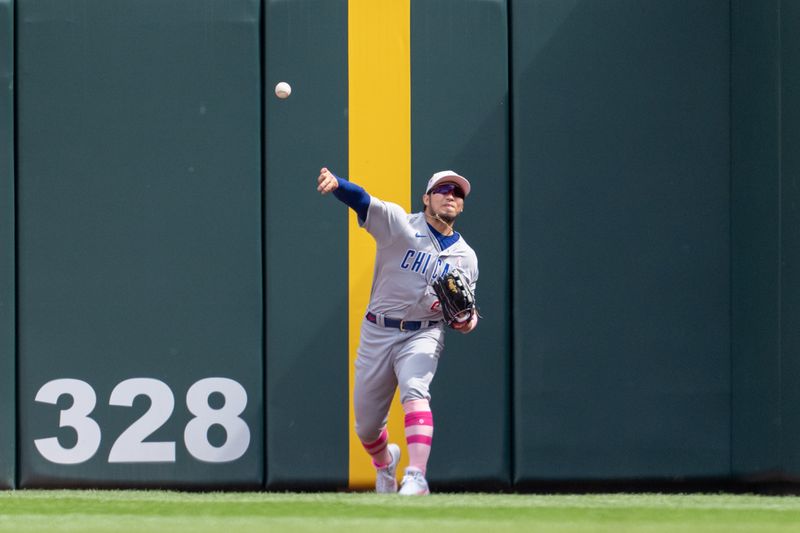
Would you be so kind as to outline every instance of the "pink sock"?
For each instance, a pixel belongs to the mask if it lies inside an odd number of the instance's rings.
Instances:
[[[405,429],[409,458],[409,466],[417,468],[425,473],[432,443],[433,429],[433,420],[428,400],[409,400],[402,405],[405,412]]]
[[[377,440],[368,443],[363,441],[361,441],[364,448],[372,458],[373,464],[376,468],[382,468],[390,464],[391,460],[391,456],[387,448],[388,442],[388,431],[385,426],[382,430],[380,435]]]

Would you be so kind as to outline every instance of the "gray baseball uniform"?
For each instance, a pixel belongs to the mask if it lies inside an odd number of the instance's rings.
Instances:
[[[429,387],[436,370],[438,359],[444,346],[444,326],[438,300],[430,283],[454,268],[459,270],[475,292],[478,275],[477,255],[459,234],[445,238],[428,224],[423,213],[408,214],[398,205],[371,197],[365,219],[358,222],[376,239],[377,249],[374,276],[367,317],[362,323],[355,375],[354,402],[357,433],[363,441],[375,440],[387,421],[389,408],[396,386],[400,388],[401,402],[416,399],[430,399]],[[386,327],[402,319],[404,327]],[[405,322],[418,329],[410,331]]]

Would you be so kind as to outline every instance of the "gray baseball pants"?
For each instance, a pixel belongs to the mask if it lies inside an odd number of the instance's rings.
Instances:
[[[354,405],[357,434],[363,442],[373,442],[380,436],[381,430],[387,423],[390,405],[396,389],[399,385],[401,403],[416,399],[430,399],[429,387],[436,371],[438,360],[444,346],[444,326],[440,325],[407,332],[394,328],[384,327],[365,320],[361,324],[360,342],[355,363]]]

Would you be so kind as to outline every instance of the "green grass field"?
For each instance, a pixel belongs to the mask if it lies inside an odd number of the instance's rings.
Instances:
[[[554,495],[442,494],[419,498],[404,498],[361,493],[187,493],[160,491],[2,491],[0,495],[0,531],[29,532],[98,532],[102,531],[220,533],[235,533],[255,531],[396,532],[527,532],[531,531],[574,532],[714,532],[753,531],[758,533],[800,531],[800,498],[741,495],[666,495],[656,494]]]

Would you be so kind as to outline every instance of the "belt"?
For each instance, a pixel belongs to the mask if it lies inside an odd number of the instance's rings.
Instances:
[[[437,324],[440,321],[410,321],[394,319],[386,317],[383,317],[383,327],[399,328],[402,331],[414,331]],[[367,312],[366,317],[367,320],[377,325],[381,325],[377,315],[371,312]]]

